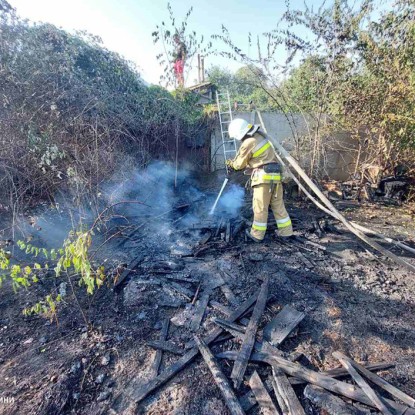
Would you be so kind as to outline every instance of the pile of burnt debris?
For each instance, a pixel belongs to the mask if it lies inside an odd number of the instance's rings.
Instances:
[[[140,249],[132,233],[127,241],[139,254],[116,277],[115,290],[123,292],[125,305],[129,306],[150,297],[159,306],[173,308],[176,312],[159,323],[159,339],[146,342],[156,351],[149,376],[132,378],[112,403],[112,413],[126,413],[150,396],[194,361],[200,354],[211,372],[216,385],[207,386],[219,389],[231,414],[246,414],[258,404],[263,414],[296,414],[314,413],[310,408],[304,407],[304,401],[310,402],[324,414],[364,414],[376,410],[384,414],[415,414],[415,400],[375,373],[394,367],[391,363],[374,363],[360,364],[338,351],[332,354],[344,367],[319,372],[302,363],[302,353],[282,351],[280,346],[287,338],[295,336],[306,314],[288,305],[279,308],[279,312],[271,314],[267,305],[274,300],[269,294],[269,277],[264,276],[251,283],[251,294],[231,289],[232,276],[222,266],[215,275],[209,267],[209,262],[201,258],[210,253],[223,253],[229,250],[233,256],[240,254],[232,241],[243,241],[244,220],[224,218],[196,223],[186,229],[170,230],[170,237],[175,241],[168,255],[148,256],[148,252]],[[304,236],[293,244],[293,254],[299,252],[305,268],[310,269],[326,254],[326,247]],[[165,354],[178,357],[161,370],[162,359]],[[250,252],[250,261],[262,261],[260,253]],[[314,233],[322,232],[325,224],[314,222]],[[174,238],[174,232],[180,233],[181,246]],[[259,290],[252,295],[252,288],[260,284]],[[207,311],[211,309],[217,313],[215,318]],[[244,392],[245,385],[249,385],[249,390]],[[281,240],[280,244],[292,244]],[[150,286],[158,289],[148,291]],[[178,210],[186,209],[183,204]]]
[[[377,179],[371,177],[368,173],[360,174],[354,174],[347,180],[342,182],[330,181],[325,181],[321,182],[322,188],[326,190],[328,196],[333,200],[353,200],[361,202],[365,201],[377,203],[382,203],[395,205],[399,205],[413,198],[415,187],[415,178],[408,175],[406,170],[399,169],[395,169],[394,174]]]
[[[131,403],[139,403],[189,365],[200,353],[209,369],[231,414],[245,414],[258,403],[264,414],[306,414],[294,388],[298,385],[307,384],[303,393],[310,401],[330,414],[359,414],[370,413],[343,400],[341,396],[377,409],[384,414],[415,414],[415,400],[377,375],[375,371],[388,369],[394,365],[383,363],[374,363],[363,366],[338,351],[332,354],[345,367],[318,373],[299,363],[302,356],[297,353],[284,353],[278,348],[297,328],[306,315],[287,305],[264,326],[263,330],[258,330],[269,299],[268,290],[268,277],[263,278],[259,291],[242,301],[233,293],[222,276],[214,279],[197,281],[183,276],[165,274],[167,278],[178,281],[173,286],[189,301],[185,308],[171,319],[167,319],[161,324],[159,340],[147,344],[157,350],[152,366],[153,377],[145,383],[140,379],[132,379],[123,392],[115,401],[113,408],[117,413],[123,413]],[[253,370],[247,380],[251,390],[238,399],[236,392],[241,385],[250,362],[260,363],[271,368],[271,375],[265,378]],[[170,323],[185,328],[193,337],[182,349],[169,334]],[[213,318],[214,328],[202,336],[205,312],[208,304],[223,314],[224,318]],[[159,373],[163,351],[180,356],[177,361]],[[234,361],[230,376],[233,386],[221,367],[219,360]],[[220,290],[232,306],[226,306],[215,300],[215,290]],[[195,292],[183,287],[180,283],[193,284],[197,287]],[[351,377],[357,386],[338,379]],[[211,346],[221,350],[215,357]],[[388,398],[378,390],[386,391]],[[378,386],[376,391],[372,384]]]

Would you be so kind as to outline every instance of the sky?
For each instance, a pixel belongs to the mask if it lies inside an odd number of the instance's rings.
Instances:
[[[162,21],[168,22],[167,1],[161,0],[8,0],[19,16],[37,22],[48,22],[71,32],[75,30],[84,30],[101,37],[105,46],[109,49],[115,51],[136,64],[144,80],[150,83],[158,84],[162,70],[156,58],[157,53],[162,52],[158,45],[154,46],[151,34]],[[251,56],[257,52],[248,48],[248,33],[261,34],[274,28],[286,9],[285,0],[171,0],[170,3],[178,22],[182,20],[189,8],[193,6],[193,11],[189,19],[189,28],[208,39],[213,34],[220,34],[222,24],[228,28],[235,43],[241,46]],[[242,65],[218,56],[208,56],[205,61],[206,70],[213,65],[221,65],[233,71]],[[187,76],[186,86],[194,84],[198,73],[194,70]],[[302,8],[305,0],[290,0],[290,7],[295,8]],[[313,0],[306,3],[317,7],[321,4],[321,0]]]

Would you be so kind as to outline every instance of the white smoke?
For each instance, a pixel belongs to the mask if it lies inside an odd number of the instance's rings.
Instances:
[[[237,216],[243,204],[244,200],[244,196],[245,192],[243,187],[235,184],[231,184],[227,189],[225,189],[224,193],[219,201],[219,207],[223,209],[228,214],[231,216]]]

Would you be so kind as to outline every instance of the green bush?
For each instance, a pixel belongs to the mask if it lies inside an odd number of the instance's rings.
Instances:
[[[146,165],[154,155],[162,154],[167,159],[174,159],[176,140],[172,131],[178,131],[181,141],[204,122],[202,111],[195,109],[192,100],[181,95],[177,97],[160,87],[148,87],[140,77],[133,64],[103,47],[99,38],[83,32],[72,35],[49,24],[31,24],[18,18],[13,12],[0,11],[0,93],[2,100],[0,131],[0,179],[2,183],[0,194],[3,207],[15,212],[37,204],[42,200],[54,202],[55,195],[70,195],[72,202],[81,203],[97,194],[99,185],[114,174],[127,161],[138,167]]]

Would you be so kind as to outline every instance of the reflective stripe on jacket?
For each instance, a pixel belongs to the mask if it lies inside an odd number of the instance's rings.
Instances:
[[[281,180],[281,173],[266,173],[263,168],[258,168],[253,170],[253,172],[251,176],[251,185],[252,187],[260,184],[276,182],[280,182]]]
[[[271,143],[266,139],[264,139],[264,140],[260,142],[253,148],[252,152],[252,156],[253,158],[257,158],[261,156],[265,151],[271,147]]]

